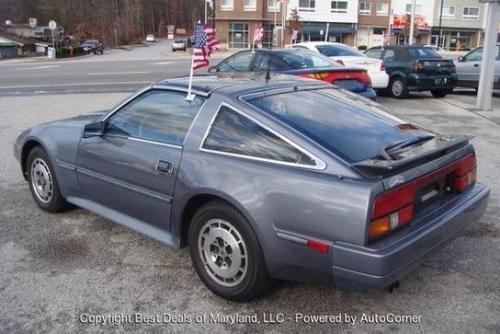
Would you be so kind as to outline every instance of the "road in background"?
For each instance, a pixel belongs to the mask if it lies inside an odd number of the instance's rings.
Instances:
[[[189,75],[191,57],[188,52],[171,52],[171,41],[162,40],[156,43],[133,47],[129,50],[106,50],[104,55],[90,55],[77,58],[61,59],[53,61],[38,58],[13,60],[0,62],[0,96],[53,93],[129,92],[155,81],[176,77]],[[225,54],[214,54],[213,63],[218,62]],[[206,68],[196,71],[197,74],[206,73]]]

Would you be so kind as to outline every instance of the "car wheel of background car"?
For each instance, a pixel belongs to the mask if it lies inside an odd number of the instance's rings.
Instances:
[[[409,93],[405,79],[401,77],[392,77],[390,81],[389,87],[390,93],[393,97],[398,98],[405,98],[407,97]]]
[[[236,301],[247,301],[253,299],[267,291],[272,282],[267,270],[261,247],[256,235],[245,218],[233,207],[220,201],[212,201],[205,205],[196,212],[190,224],[188,239],[191,257],[194,266],[203,283],[213,292],[221,297]]]
[[[431,94],[436,98],[444,98],[450,91],[448,89],[444,89],[442,90],[431,90]]]
[[[61,212],[68,208],[68,204],[63,197],[59,189],[56,177],[47,154],[39,145],[30,151],[27,158],[26,169],[28,176],[28,181],[31,192],[38,206],[42,209],[49,212]]]

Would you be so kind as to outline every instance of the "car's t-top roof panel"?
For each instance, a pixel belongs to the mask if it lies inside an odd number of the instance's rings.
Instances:
[[[239,96],[261,91],[263,89],[270,90],[296,86],[313,85],[324,86],[325,82],[309,79],[305,79],[287,75],[271,74],[271,78],[268,80],[265,79],[265,73],[259,73],[247,75],[227,75],[205,76],[197,76],[193,77],[192,88],[194,92],[200,92],[210,94],[215,91],[223,95],[237,95]],[[154,84],[155,86],[176,87],[183,90],[188,88],[189,81],[189,77],[169,79]]]

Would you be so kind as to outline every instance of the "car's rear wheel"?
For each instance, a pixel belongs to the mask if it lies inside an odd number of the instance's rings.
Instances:
[[[236,301],[247,301],[255,298],[267,291],[272,282],[265,265],[264,257],[256,235],[245,218],[231,206],[222,202],[214,201],[205,205],[196,212],[190,224],[188,240],[192,261],[196,271],[203,282],[212,292],[224,298]]]
[[[443,98],[451,91],[447,89],[442,89],[440,90],[431,90],[431,94],[432,94],[434,98]]]
[[[394,77],[390,79],[389,89],[390,95],[396,98],[405,98],[407,97],[409,93],[406,81],[403,77]]]
[[[47,154],[39,145],[30,151],[27,158],[26,167],[30,190],[38,206],[42,209],[49,212],[61,212],[68,208],[68,204],[63,197],[60,191],[56,177]]]

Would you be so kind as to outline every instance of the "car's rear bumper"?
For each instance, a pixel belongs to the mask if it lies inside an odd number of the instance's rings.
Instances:
[[[420,91],[435,90],[446,89],[450,90],[457,86],[457,77],[454,75],[437,75],[433,76],[423,75],[409,75],[407,82],[409,91]]]
[[[370,248],[341,243],[334,243],[333,248],[333,258],[334,262],[333,273],[336,286],[342,288],[355,289],[371,287],[384,288],[399,280],[403,276],[413,269],[443,246],[455,238],[460,230],[469,224],[475,223],[486,210],[489,194],[489,190],[485,185],[477,184],[461,196],[453,205],[434,217],[427,223],[399,240],[385,244],[380,244],[376,247]]]
[[[378,71],[374,72],[368,72],[372,85],[373,89],[386,89],[389,83],[389,75],[384,71]]]

